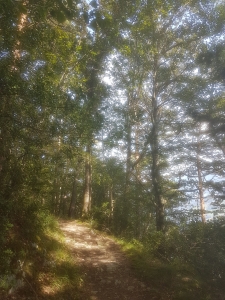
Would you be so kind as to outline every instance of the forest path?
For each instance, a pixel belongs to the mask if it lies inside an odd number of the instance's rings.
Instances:
[[[84,291],[79,300],[114,300],[118,299],[123,300],[151,300],[155,299],[150,294],[150,289],[142,282],[135,277],[130,267],[127,259],[113,239],[105,236],[88,227],[84,224],[73,221],[60,221],[59,225],[65,236],[66,242],[74,257],[76,262],[80,267],[84,275]]]

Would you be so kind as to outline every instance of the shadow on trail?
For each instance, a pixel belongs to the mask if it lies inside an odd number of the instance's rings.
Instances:
[[[121,299],[138,300],[157,299],[152,297],[151,297],[149,288],[142,282],[135,278],[127,260],[125,256],[121,251],[119,246],[110,238],[98,233],[84,225],[74,222],[61,222],[61,228],[65,235],[67,244],[82,270],[84,275],[84,283],[87,299],[98,300],[112,300]]]
[[[31,276],[26,271],[26,287],[21,290],[18,295],[12,298],[8,297],[3,299],[24,300],[43,300],[41,299],[51,300],[150,300],[158,299],[152,296],[151,289],[134,277],[133,273],[125,256],[120,250],[120,247],[111,239],[95,232],[86,226],[73,221],[64,221],[59,223],[66,240],[61,242],[57,237],[50,237],[46,235],[43,239],[43,246],[44,251],[37,249],[35,258],[32,265]],[[63,247],[68,253],[70,260],[64,259]],[[60,259],[56,261],[52,260],[56,256],[56,252]]]

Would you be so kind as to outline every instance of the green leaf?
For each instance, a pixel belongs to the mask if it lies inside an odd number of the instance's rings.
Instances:
[[[27,13],[27,9],[26,8],[22,3],[18,3],[18,9],[20,13],[26,14]]]
[[[56,10],[52,10],[50,13],[52,17],[58,21],[60,23],[62,23],[66,21],[66,17],[62,11]]]
[[[73,5],[73,0],[67,0],[68,7],[72,9]]]
[[[73,17],[73,13],[72,15],[71,11],[67,10],[64,10],[64,14],[66,18],[66,19],[71,20]]]

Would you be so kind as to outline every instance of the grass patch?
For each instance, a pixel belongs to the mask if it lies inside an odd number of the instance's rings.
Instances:
[[[80,271],[76,265],[76,262],[69,251],[62,233],[58,227],[57,222],[52,216],[52,218],[42,232],[39,232],[35,242],[30,243],[28,248],[20,258],[16,261],[15,268],[11,267],[6,274],[0,276],[0,299],[7,299],[9,294],[13,294],[16,299],[66,299],[77,300],[81,298],[79,296],[82,291],[83,281]],[[16,240],[15,238],[14,243],[16,248]],[[17,244],[21,244],[19,240]]]
[[[75,292],[79,293],[83,281],[78,269],[75,265],[74,259],[66,246],[64,238],[62,234],[58,229],[53,231],[48,231],[45,238],[43,246],[47,254],[45,261],[43,270],[39,274],[39,281],[43,280],[42,283],[43,288],[43,292],[50,291],[54,299],[60,298],[61,300],[64,293],[68,294],[69,291],[73,292],[73,295],[71,299],[78,299]],[[46,278],[48,278],[48,281],[46,285]]]
[[[168,300],[172,299],[175,300],[183,300],[196,299],[201,300],[212,299],[205,291],[204,284],[190,265],[186,264],[178,259],[176,259],[169,261],[159,257],[147,246],[135,240],[130,241],[122,240],[118,240],[118,242],[121,246],[123,250],[129,258],[132,267],[135,273],[141,280],[145,281],[152,293],[152,297],[155,299]]]

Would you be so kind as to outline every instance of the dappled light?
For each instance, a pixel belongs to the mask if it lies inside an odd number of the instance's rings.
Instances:
[[[225,1],[215,0],[100,0],[0,0],[0,300],[160,300],[225,300],[225,86]]]
[[[71,251],[71,252],[85,275],[84,280],[85,290],[87,294],[82,299],[104,300],[109,299],[149,299],[151,288],[135,277],[129,265],[128,260],[114,240],[103,233],[97,231],[85,225],[74,221],[70,222],[61,221],[60,225],[64,233],[66,238],[65,240]]]

